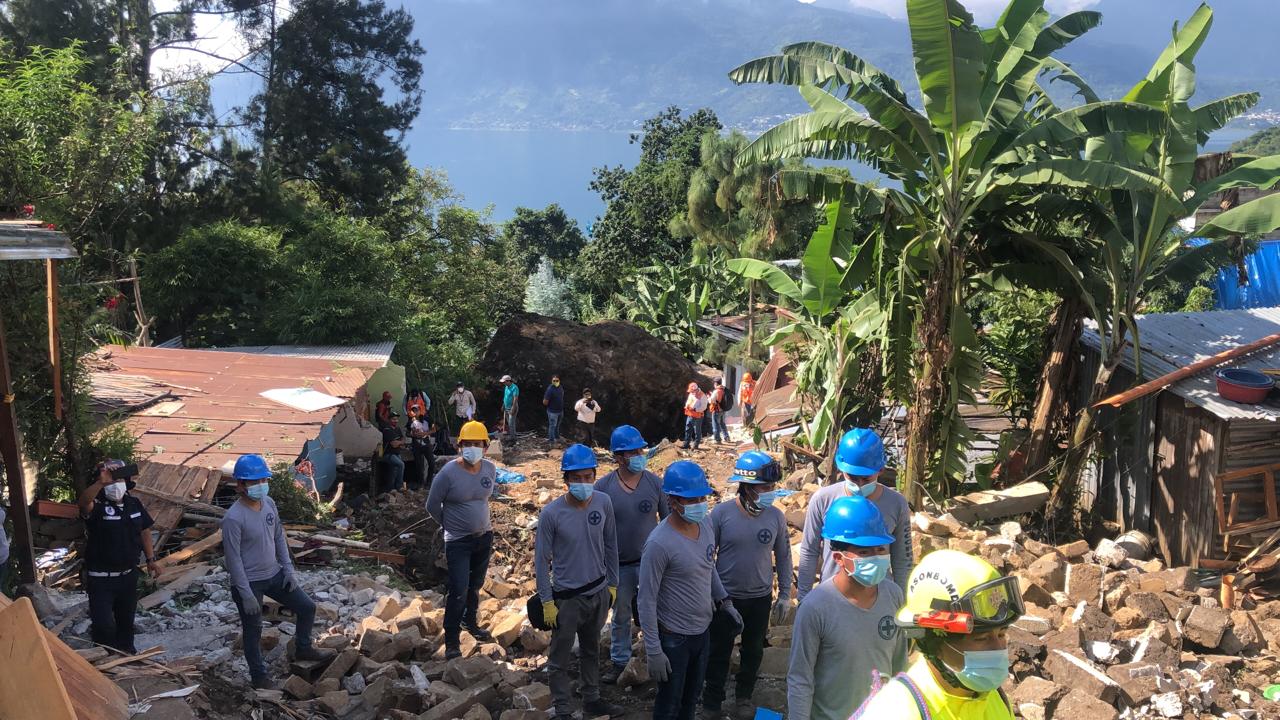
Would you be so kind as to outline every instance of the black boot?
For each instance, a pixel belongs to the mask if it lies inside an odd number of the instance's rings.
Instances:
[[[610,703],[602,698],[595,699],[597,700],[583,702],[583,713],[584,717],[593,717],[608,716],[612,718],[620,718],[627,713],[626,709],[621,706]]]
[[[451,660],[461,657],[460,644],[460,639],[458,634],[454,633],[447,633],[445,640],[445,660]]]
[[[620,676],[625,669],[625,665],[611,663],[609,667],[601,674],[601,683],[612,685],[617,683]]]

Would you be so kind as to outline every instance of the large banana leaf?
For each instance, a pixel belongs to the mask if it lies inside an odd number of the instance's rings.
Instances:
[[[1239,166],[1198,186],[1195,194],[1186,204],[1188,209],[1193,210],[1199,207],[1214,194],[1231,188],[1244,187],[1270,189],[1280,182],[1280,154],[1257,159]]]
[[[1179,200],[1177,194],[1160,178],[1141,171],[1109,163],[1063,158],[1054,158],[1035,162],[1000,174],[993,178],[990,184],[992,188],[1006,186],[1058,186],[1088,189],[1112,189],[1151,193],[1175,202]]]
[[[1047,58],[1043,64],[1043,72],[1049,79],[1050,84],[1055,81],[1062,81],[1076,88],[1077,94],[1087,103],[1094,103],[1099,101],[1099,97],[1086,80],[1067,64],[1055,58]]]
[[[814,41],[807,41],[784,46],[781,51],[785,56],[819,59],[848,68],[872,83],[876,84],[894,98],[904,105],[910,104],[906,94],[896,80],[885,72],[846,49],[830,44]]]
[[[1211,238],[1219,238],[1235,235],[1259,235],[1271,232],[1280,227],[1280,194],[1272,194],[1251,201],[1221,213],[1198,229],[1196,234]]]
[[[1201,4],[1184,26],[1179,27],[1175,25],[1174,37],[1155,62],[1145,78],[1135,85],[1123,99],[1132,102],[1139,102],[1158,105],[1164,102],[1167,96],[1172,66],[1179,61],[1185,62],[1196,54],[1206,38],[1212,25],[1213,13],[1208,4]]]
[[[800,286],[789,276],[779,268],[771,263],[751,258],[734,258],[727,261],[727,265],[731,271],[746,278],[756,280],[764,280],[774,292],[798,303],[802,297]]]
[[[924,96],[926,113],[933,126],[956,141],[972,132],[984,120],[981,105],[986,59],[986,47],[973,23],[972,15],[956,0],[907,0],[907,10],[916,72]]]
[[[808,243],[801,261],[802,270],[801,281],[801,301],[806,310],[815,318],[822,318],[835,309],[843,299],[843,291],[841,286],[842,272],[832,260],[832,249],[843,222],[847,222],[848,211],[839,200],[825,205],[825,221],[816,228]]]
[[[1065,149],[1081,150],[1088,138],[1116,132],[1131,135],[1155,136],[1164,129],[1165,113],[1159,109],[1145,104],[1108,101],[1086,104],[1065,110],[1044,119],[1020,134],[1010,143],[1009,150],[994,161],[1000,163],[1014,163],[1032,158],[1030,151],[1034,149],[1040,153],[1061,152]]]
[[[1199,133],[1199,142],[1202,146],[1207,142],[1210,134],[1224,127],[1233,119],[1255,106],[1260,99],[1260,94],[1255,92],[1246,92],[1220,98],[1195,108],[1194,112]]]

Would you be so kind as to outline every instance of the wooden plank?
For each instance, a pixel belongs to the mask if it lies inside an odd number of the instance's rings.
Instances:
[[[208,471],[208,476],[203,489],[200,499],[202,503],[211,503],[213,500],[222,481],[222,471],[214,469]]]
[[[222,533],[220,529],[211,535],[173,553],[158,559],[157,564],[161,567],[170,566],[198,556],[210,550],[220,544],[222,539]]]
[[[164,646],[154,646],[135,655],[127,656],[108,661],[95,666],[100,671],[105,671],[125,664],[142,661],[161,654],[165,652]]]
[[[1234,537],[1242,535],[1252,534],[1257,532],[1280,527],[1280,520],[1265,520],[1246,523],[1234,527],[1230,527],[1222,534],[1227,537]]]
[[[20,598],[17,602],[0,612],[0,667],[5,668],[0,674],[0,718],[40,718],[44,720],[76,720],[76,715],[41,627],[28,598]]]
[[[198,580],[207,575],[210,567],[208,564],[200,564],[187,570],[175,579],[169,582],[165,586],[142,598],[137,602],[142,609],[148,609],[163,604],[179,593],[187,589]]]
[[[375,559],[397,565],[403,565],[407,562],[405,556],[400,554],[355,548],[344,548],[343,552],[347,555],[353,557],[366,557]]]
[[[77,720],[125,720],[129,717],[128,697],[123,690],[53,634],[39,626],[57,669],[56,676],[60,678],[74,712],[71,717]],[[27,715],[11,715],[0,712],[0,717],[33,718],[62,717],[37,713]],[[16,674],[14,663],[0,663],[1,675]],[[0,593],[0,612],[15,603]],[[0,632],[0,648],[7,642],[8,633]],[[27,685],[22,692],[35,697],[31,690],[34,685]],[[51,705],[56,699],[51,698],[47,700]],[[0,696],[9,694],[0,692]]]
[[[1264,501],[1267,512],[1267,517],[1273,519],[1280,519],[1280,512],[1277,508],[1276,483],[1274,472],[1270,469],[1264,470],[1264,484],[1263,491],[1265,500]]]

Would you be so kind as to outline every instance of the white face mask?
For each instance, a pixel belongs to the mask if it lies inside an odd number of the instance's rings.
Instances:
[[[112,502],[119,502],[125,494],[127,487],[126,481],[118,481],[105,486],[104,493],[108,500]]]

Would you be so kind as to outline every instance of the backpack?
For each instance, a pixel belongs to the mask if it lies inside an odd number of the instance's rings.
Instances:
[[[728,388],[721,386],[718,391],[722,394],[722,398],[719,402],[720,411],[728,413],[733,407],[734,399],[734,394]]]

